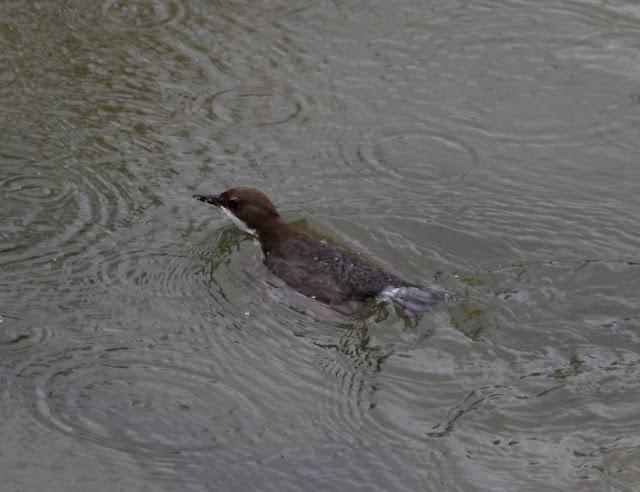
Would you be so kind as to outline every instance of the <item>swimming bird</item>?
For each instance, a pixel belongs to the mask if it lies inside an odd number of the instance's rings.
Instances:
[[[195,194],[194,198],[221,208],[235,224],[258,239],[263,253],[263,262],[270,271],[299,293],[337,309],[351,302],[363,303],[374,300],[392,303],[402,317],[414,323],[419,320],[423,312],[436,302],[451,299],[452,294],[444,290],[425,287],[411,283],[368,262],[361,255],[333,245],[315,237],[284,221],[269,198],[262,191],[247,187],[235,187],[218,194]]]

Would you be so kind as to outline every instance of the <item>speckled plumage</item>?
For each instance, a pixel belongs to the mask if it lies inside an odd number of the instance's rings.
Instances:
[[[409,286],[407,282],[366,262],[358,255],[341,249],[301,232],[291,236],[271,250],[265,253],[265,265],[274,273],[299,292],[327,303],[334,304],[352,300],[364,300],[377,296],[385,287],[392,286],[396,287]]]

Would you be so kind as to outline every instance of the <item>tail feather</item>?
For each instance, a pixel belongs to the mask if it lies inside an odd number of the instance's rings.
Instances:
[[[389,302],[393,305],[399,315],[409,321],[414,325],[420,320],[425,311],[429,311],[433,305],[439,302],[453,300],[455,295],[447,291],[439,289],[433,289],[418,287],[395,287],[384,289],[380,296],[382,301]]]

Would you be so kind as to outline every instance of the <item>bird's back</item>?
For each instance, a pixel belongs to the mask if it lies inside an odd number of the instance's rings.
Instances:
[[[270,270],[293,288],[304,294],[330,304],[353,300],[362,300],[376,296],[389,286],[395,287],[408,286],[407,282],[369,263],[361,256],[301,233],[278,245],[276,249],[265,254],[265,263]]]

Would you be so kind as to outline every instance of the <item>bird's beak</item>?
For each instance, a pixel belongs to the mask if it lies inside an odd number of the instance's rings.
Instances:
[[[204,202],[217,206],[220,206],[219,198],[218,195],[206,195],[196,194],[192,197]]]

